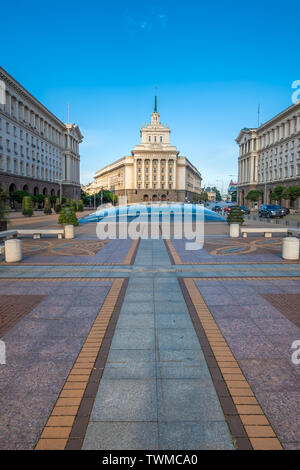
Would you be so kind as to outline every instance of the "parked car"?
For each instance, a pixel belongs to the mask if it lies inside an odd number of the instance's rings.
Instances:
[[[245,206],[241,205],[243,206],[240,206],[240,208],[244,215],[245,214],[250,214],[250,210]]]
[[[284,215],[288,215],[290,213],[290,209],[285,207],[282,207],[281,205],[282,212],[283,210]]]
[[[260,207],[259,212],[259,216],[262,217],[275,218],[277,217],[282,218],[284,215],[282,210],[280,206],[276,205],[268,204],[264,204]]]

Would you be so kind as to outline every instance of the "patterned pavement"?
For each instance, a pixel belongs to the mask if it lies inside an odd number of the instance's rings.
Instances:
[[[26,241],[24,263],[0,266],[0,337],[6,344],[7,362],[0,366],[0,449],[253,449],[300,449],[300,366],[291,362],[291,344],[300,338],[299,304],[300,294],[300,262],[283,263],[280,256],[281,237],[265,241],[263,237],[232,241],[224,234],[212,235],[212,225],[203,250],[198,252],[184,251],[184,241],[140,240],[111,240],[107,243],[99,242],[88,227],[79,227],[78,237],[70,243],[51,239]]]

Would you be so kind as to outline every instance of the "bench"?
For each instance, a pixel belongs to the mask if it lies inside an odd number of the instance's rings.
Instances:
[[[288,229],[286,228],[281,228],[275,227],[277,228],[269,227],[265,228],[257,227],[259,228],[247,227],[241,227],[241,233],[244,239],[245,238],[246,238],[248,233],[264,233],[265,238],[270,238],[272,237],[272,233],[288,233]]]
[[[300,228],[289,228],[288,231],[288,235],[289,237],[292,236],[300,237]]]
[[[64,229],[17,229],[18,235],[32,235],[34,239],[38,239],[41,238],[41,235],[57,235],[59,239],[63,238],[64,233]]]
[[[0,231],[0,240],[13,238],[17,237],[18,233],[18,231],[16,230],[9,230],[5,231]]]

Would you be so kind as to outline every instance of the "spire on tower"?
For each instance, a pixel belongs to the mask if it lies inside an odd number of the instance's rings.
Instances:
[[[155,101],[154,112],[157,113],[157,97],[155,94]]]

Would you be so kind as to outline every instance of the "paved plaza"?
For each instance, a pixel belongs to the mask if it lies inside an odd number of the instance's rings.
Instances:
[[[22,239],[24,256],[22,263],[0,265],[0,337],[6,346],[6,364],[0,365],[0,449],[124,449],[128,450],[147,449],[300,449],[300,366],[292,362],[292,343],[300,338],[300,262],[284,262],[281,257],[282,238],[278,235],[268,240],[261,236],[250,236],[246,239],[229,239],[226,223],[206,223],[204,249],[197,251],[185,251],[185,240],[98,240],[94,223],[76,227],[74,240],[58,240],[54,238]],[[57,219],[49,217],[42,225],[54,227]],[[26,226],[41,226],[41,221],[34,218]]]

